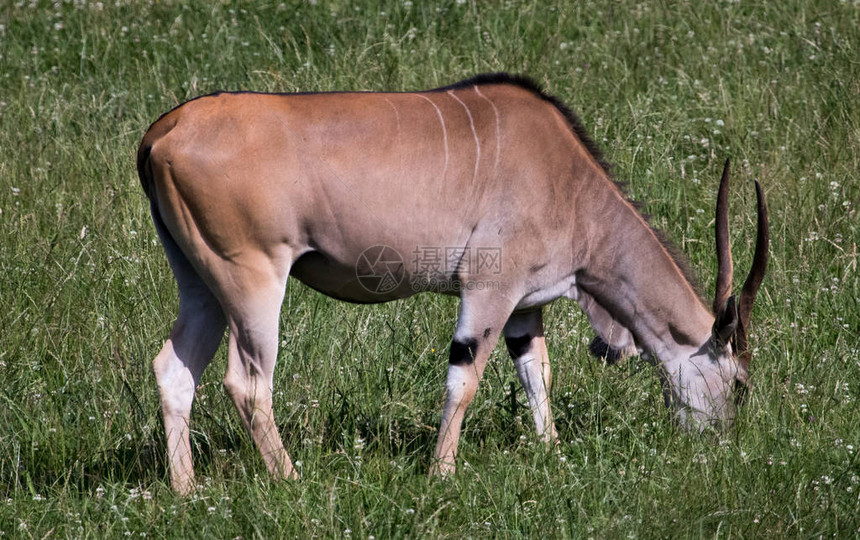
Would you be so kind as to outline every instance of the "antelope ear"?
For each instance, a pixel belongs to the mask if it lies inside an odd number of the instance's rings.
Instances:
[[[718,346],[722,348],[726,347],[735,333],[737,328],[739,319],[736,301],[736,297],[732,294],[726,301],[720,310],[717,314],[712,330],[712,336]]]

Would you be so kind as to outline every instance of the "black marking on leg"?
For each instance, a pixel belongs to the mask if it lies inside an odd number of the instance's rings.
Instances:
[[[521,357],[527,353],[530,349],[533,336],[527,334],[519,337],[511,337],[505,336],[505,343],[511,357],[515,359]]]
[[[490,329],[489,327],[485,329],[483,333],[483,338],[486,339],[488,338],[491,332],[491,327]]]
[[[619,350],[612,347],[600,336],[595,336],[589,346],[589,352],[596,357],[604,359],[608,364],[615,364],[623,357]]]
[[[449,364],[457,366],[467,365],[471,365],[474,361],[477,350],[478,342],[474,339],[468,339],[462,342],[455,339],[452,341],[449,354]]]

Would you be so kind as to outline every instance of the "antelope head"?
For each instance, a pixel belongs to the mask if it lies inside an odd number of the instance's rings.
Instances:
[[[675,404],[681,424],[691,429],[700,430],[707,426],[729,426],[734,419],[737,406],[742,403],[747,389],[751,356],[748,343],[750,318],[753,305],[766,271],[768,256],[769,234],[766,203],[760,184],[756,180],[757,210],[758,216],[756,245],[752,267],[741,290],[739,300],[732,294],[733,268],[728,225],[729,161],[727,159],[719,188],[716,210],[716,240],[718,271],[713,308],[715,318],[708,341],[690,356],[686,369],[679,369],[673,378],[671,401]]]

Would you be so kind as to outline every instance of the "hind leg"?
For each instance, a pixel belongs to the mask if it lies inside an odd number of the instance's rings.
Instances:
[[[204,370],[211,360],[221,341],[225,327],[225,322],[219,306],[210,295],[189,298],[187,294],[179,315],[168,339],[153,364],[160,394],[166,437],[171,484],[177,492],[185,494],[194,488],[194,476],[189,435],[190,414],[196,387]]]
[[[270,473],[277,478],[296,477],[292,463],[284,447],[274,420],[272,401],[273,375],[277,357],[279,315],[287,280],[276,277],[274,272],[265,273],[257,266],[256,276],[246,269],[237,283],[239,294],[232,294],[228,309],[229,333],[228,368],[224,381],[225,388],[232,399],[246,428],[260,451]]]
[[[503,330],[504,336],[508,351],[514,362],[518,377],[526,393],[539,437],[546,442],[553,442],[558,438],[552,416],[548,395],[551,384],[551,373],[548,354],[543,333],[542,310],[511,315]]]
[[[160,394],[166,437],[171,485],[175,491],[185,494],[194,489],[194,476],[189,435],[190,414],[196,386],[204,370],[216,352],[224,333],[226,322],[219,303],[170,238],[161,237],[179,287],[180,306],[179,314],[168,339],[153,362],[153,366]]]

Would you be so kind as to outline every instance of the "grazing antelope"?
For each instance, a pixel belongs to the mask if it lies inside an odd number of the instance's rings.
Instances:
[[[384,302],[427,291],[456,294],[462,299],[449,357],[445,403],[431,473],[452,473],[463,419],[497,340],[502,334],[528,398],[539,436],[547,442],[557,439],[548,396],[551,378],[542,322],[542,306],[564,295],[579,302],[599,336],[594,348],[612,352],[649,354],[661,368],[666,399],[681,423],[693,429],[730,422],[735,415],[734,390],[747,382],[750,358],[747,341],[751,308],[767,267],[768,232],[765,202],[758,183],[758,233],[753,265],[737,304],[731,293],[732,265],[727,226],[728,162],[719,189],[715,222],[719,268],[713,312],[702,303],[673,255],[612,180],[596,148],[570,110],[526,78],[490,73],[430,91],[397,93],[324,93],[281,95],[250,93],[218,93],[193,100],[160,117],[145,134],[137,155],[138,174],[151,204],[152,218],[179,286],[179,314],[168,339],[153,363],[162,402],[172,487],[184,494],[194,487],[188,424],[196,385],[229,327],[228,364],[224,384],[271,473],[282,478],[296,474],[276,428],[272,407],[272,380],[277,355],[279,315],[288,275],[329,296],[356,303]]]

